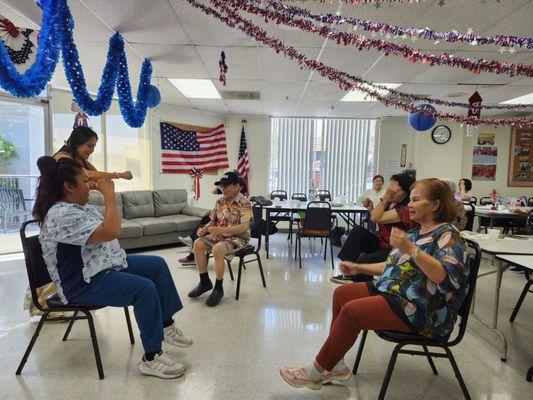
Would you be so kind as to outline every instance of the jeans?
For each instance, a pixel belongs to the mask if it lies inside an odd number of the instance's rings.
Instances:
[[[159,352],[162,346],[163,336],[163,322],[170,320],[175,313],[183,308],[182,304],[166,262],[161,257],[144,255],[131,255],[127,257],[128,267],[123,271],[107,270],[94,277],[85,291],[71,300],[71,303],[121,307],[133,306],[135,316],[141,335],[141,339],[145,352]]]

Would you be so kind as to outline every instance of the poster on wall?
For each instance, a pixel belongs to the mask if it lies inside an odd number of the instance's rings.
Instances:
[[[497,147],[493,146],[474,146],[473,151],[473,164],[497,164],[497,156],[498,154]]]
[[[478,145],[481,146],[494,146],[495,144],[495,134],[491,133],[480,133],[478,136]]]
[[[485,181],[496,181],[496,164],[473,164],[472,169],[472,180]]]
[[[511,142],[509,159],[508,178],[508,186],[527,187],[533,187],[533,127],[525,128],[518,128],[514,127],[511,132]]]

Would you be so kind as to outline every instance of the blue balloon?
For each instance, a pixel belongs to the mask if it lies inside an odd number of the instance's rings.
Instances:
[[[408,116],[408,122],[410,126],[414,129],[418,131],[425,131],[429,129],[435,125],[436,121],[434,117],[422,113],[416,112],[411,112]],[[422,104],[416,108],[420,108],[428,110],[437,111],[432,105],[428,104]]]
[[[161,100],[161,95],[159,90],[156,86],[152,85],[151,84],[148,90],[148,94],[146,100],[148,107],[153,108],[160,104]]]

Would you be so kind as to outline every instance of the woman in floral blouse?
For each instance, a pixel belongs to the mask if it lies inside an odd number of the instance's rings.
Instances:
[[[374,281],[343,285],[335,290],[333,298],[333,316],[329,336],[312,363],[293,368],[280,369],[281,376],[292,386],[319,389],[325,382],[350,380],[351,370],[343,363],[343,357],[352,346],[361,330],[389,330],[405,332],[415,332],[430,338],[447,338],[452,331],[459,311],[468,291],[467,282],[469,272],[466,260],[466,246],[458,231],[451,222],[456,219],[453,194],[447,183],[437,179],[424,179],[413,184],[408,207],[411,219],[421,225],[406,233],[394,227],[389,241],[393,249],[386,262],[373,264],[341,263],[341,269],[345,274],[365,273],[377,275]]]

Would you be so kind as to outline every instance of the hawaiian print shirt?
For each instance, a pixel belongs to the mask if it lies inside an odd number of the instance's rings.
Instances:
[[[116,239],[108,242],[100,243],[87,243],[90,236],[103,221],[103,217],[96,208],[90,205],[81,206],[81,205],[62,202],[58,202],[49,209],[39,235],[44,260],[51,278],[56,284],[58,294],[63,302],[67,303],[67,297],[63,290],[62,284],[68,287],[69,282],[62,282],[58,268],[58,247],[60,243],[68,245],[79,246],[83,265],[78,266],[82,269],[82,278],[88,284],[93,276],[107,269],[121,270],[127,268],[126,254]],[[68,273],[62,276],[73,276]]]
[[[253,217],[252,206],[251,202],[246,197],[239,192],[234,198],[230,199],[222,197],[216,202],[215,207],[210,213],[211,222],[206,226],[212,226],[223,227],[234,226],[242,224],[250,224]],[[225,241],[229,241],[233,243],[235,247],[242,248],[246,246],[250,240],[250,229],[249,229],[243,233],[237,234],[226,234],[222,235]]]
[[[457,229],[452,224],[444,224],[425,234],[420,234],[420,228],[415,228],[407,234],[410,240],[416,244],[420,249],[438,260],[447,272],[447,276],[443,282],[438,285],[429,279],[417,266],[410,256],[401,253],[398,249],[394,249],[388,257],[383,274],[374,280],[374,285],[377,291],[393,298],[400,303],[402,309],[411,325],[421,335],[432,338],[447,338],[452,331],[459,311],[468,291],[467,282],[469,274],[466,246]]]

